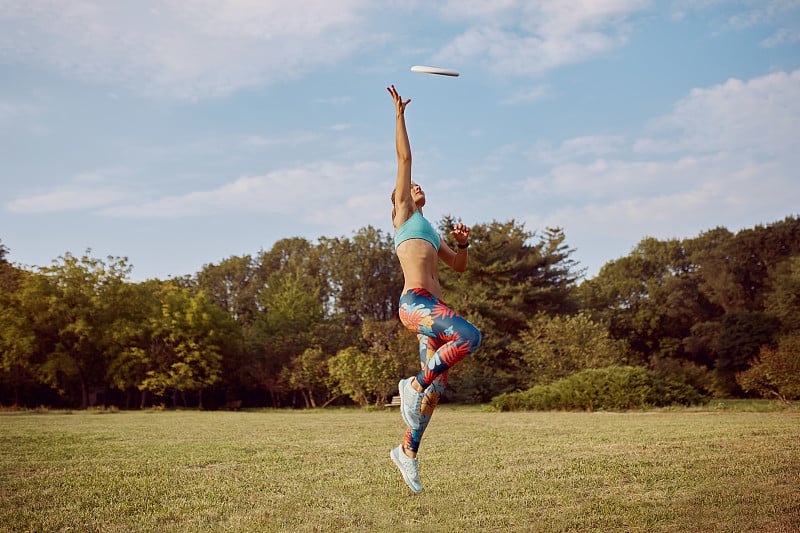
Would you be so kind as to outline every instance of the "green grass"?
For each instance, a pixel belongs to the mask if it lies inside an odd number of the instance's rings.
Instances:
[[[182,531],[784,531],[800,531],[800,411],[749,406],[739,411],[726,404],[699,409],[622,413],[495,413],[481,409],[440,406],[426,434],[420,454],[423,494],[411,494],[388,457],[389,449],[398,443],[404,430],[398,411],[327,410],[323,411],[50,413],[0,413],[0,531]]]

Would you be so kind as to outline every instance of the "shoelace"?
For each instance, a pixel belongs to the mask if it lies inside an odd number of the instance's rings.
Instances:
[[[415,397],[413,407],[413,411],[421,416],[421,408],[424,397],[424,392],[419,392],[412,388]]]

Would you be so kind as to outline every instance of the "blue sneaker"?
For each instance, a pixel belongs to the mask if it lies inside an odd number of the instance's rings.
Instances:
[[[419,479],[418,466],[418,458],[414,458],[408,457],[403,450],[402,445],[399,445],[391,450],[390,456],[402,474],[405,482],[414,493],[419,493],[423,490]]]
[[[416,377],[412,377],[401,380],[398,384],[399,393],[401,402],[400,407],[401,414],[408,427],[414,430],[419,430],[421,422],[421,407],[424,396],[424,392],[420,392],[414,389],[412,384]]]

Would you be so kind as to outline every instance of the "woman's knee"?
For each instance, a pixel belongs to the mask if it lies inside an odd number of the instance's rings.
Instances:
[[[470,352],[476,350],[480,345],[482,341],[482,335],[480,331],[473,325],[471,323],[467,323],[468,327],[465,328],[462,335],[463,339],[468,341],[470,345]]]

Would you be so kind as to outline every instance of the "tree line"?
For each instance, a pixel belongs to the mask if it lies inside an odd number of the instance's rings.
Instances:
[[[380,405],[395,392],[398,378],[417,372],[417,340],[397,320],[396,306],[403,280],[390,235],[368,226],[347,237],[278,240],[270,250],[207,264],[196,274],[162,280],[130,281],[131,266],[126,258],[63,255],[45,267],[21,268],[9,262],[10,251],[0,243],[0,405],[84,407],[103,404],[133,409],[155,405],[219,408],[244,406],[311,407],[347,403]],[[709,396],[736,397],[752,394],[791,399],[800,397],[800,218],[791,217],[734,233],[719,227],[686,240],[644,238],[628,255],[605,264],[595,278],[585,279],[561,228],[532,232],[514,220],[472,226],[470,265],[461,275],[442,268],[441,280],[447,302],[484,332],[482,348],[450,372],[448,401],[485,402],[502,394],[545,386],[591,368],[636,367]],[[438,223],[444,236],[454,220],[447,216]]]

